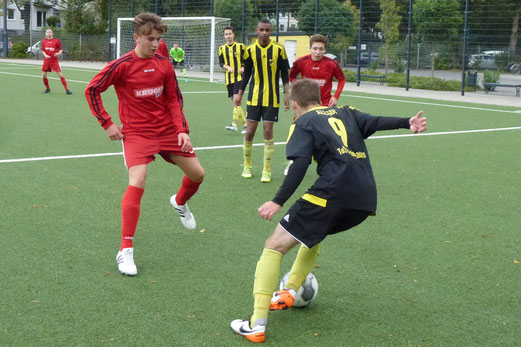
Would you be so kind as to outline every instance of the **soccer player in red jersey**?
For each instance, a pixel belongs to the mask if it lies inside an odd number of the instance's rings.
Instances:
[[[50,88],[47,77],[47,72],[55,71],[58,74],[67,94],[73,94],[68,88],[66,80],[62,72],[59,62],[58,56],[63,53],[60,40],[53,37],[53,31],[50,27],[46,31],[46,38],[42,40],[41,46],[42,52],[44,58],[42,68],[42,74],[43,82],[46,88],[45,93],[50,93]]]
[[[159,44],[159,48],[158,46],[157,53],[158,53],[167,58],[170,58],[170,53],[167,45],[163,39],[162,38]]]
[[[313,79],[319,84],[320,88],[322,105],[332,107],[336,106],[341,93],[344,87],[346,79],[344,74],[337,61],[324,56],[326,52],[327,38],[319,33],[310,37],[310,54],[302,57],[298,59],[294,62],[289,74],[290,82],[294,82],[299,74],[304,78]],[[337,79],[338,83],[336,91],[333,97],[331,95],[333,78]]]
[[[94,77],[85,90],[85,94],[91,110],[111,140],[123,140],[124,158],[129,173],[129,184],[122,200],[122,237],[121,246],[116,258],[120,273],[132,276],[137,275],[137,269],[133,257],[133,239],[139,218],[141,198],[144,192],[148,164],[154,160],[157,153],[167,162],[177,165],[185,173],[179,191],[170,197],[170,203],[179,214],[183,225],[189,229],[195,229],[196,225],[195,220],[187,205],[187,201],[195,194],[204,178],[204,171],[195,153],[190,140],[188,124],[183,111],[183,100],[172,65],[169,59],[156,53],[162,36],[167,28],[159,16],[151,13],[142,13],[134,18],[133,26],[136,45],[135,49],[110,63]],[[122,126],[115,124],[104,108],[100,94],[107,90],[113,84],[119,100],[119,115]]]

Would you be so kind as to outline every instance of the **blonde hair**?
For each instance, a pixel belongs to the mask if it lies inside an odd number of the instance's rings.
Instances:
[[[133,27],[134,33],[139,36],[144,35],[149,35],[154,30],[159,30],[162,34],[167,31],[167,27],[162,21],[161,17],[155,14],[151,13],[142,13],[135,17],[133,23]]]

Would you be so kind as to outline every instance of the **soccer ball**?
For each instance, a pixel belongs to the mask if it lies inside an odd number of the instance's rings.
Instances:
[[[312,273],[309,273],[307,276],[305,281],[302,285],[298,290],[296,294],[295,300],[292,307],[304,307],[308,305],[317,295],[318,291],[318,281]],[[287,272],[281,280],[279,288],[282,289],[286,288],[287,283],[290,273],[291,272]]]

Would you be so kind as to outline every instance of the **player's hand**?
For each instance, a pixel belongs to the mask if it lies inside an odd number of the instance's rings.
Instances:
[[[328,104],[329,107],[333,107],[337,106],[337,104],[338,100],[334,97],[331,97],[331,98]]]
[[[112,124],[108,129],[107,127],[106,132],[110,140],[119,140],[123,139],[124,135],[122,134],[121,129],[117,124]]]
[[[238,94],[234,94],[233,99],[234,105],[236,106],[240,106],[242,102],[241,103],[242,96],[241,96]]]
[[[286,94],[284,94],[284,103],[285,107],[284,107],[286,111],[290,109],[290,105],[289,96],[286,92]]]
[[[263,205],[259,207],[258,212],[262,219],[269,220],[271,221],[273,216],[280,211],[281,207],[281,206],[272,201],[268,201],[263,204]]]
[[[423,111],[419,111],[416,116],[412,117],[409,121],[411,133],[418,133],[423,132],[427,130],[426,126],[427,124],[427,118],[425,117],[420,117],[423,113]]]
[[[233,73],[234,71],[234,70],[231,66],[227,66],[226,69],[229,71],[227,72]]]
[[[244,70],[244,67],[242,67],[238,70],[239,74],[243,74]]]
[[[178,136],[178,144],[183,152],[188,152],[192,151],[192,146],[191,141],[187,133],[179,133]]]

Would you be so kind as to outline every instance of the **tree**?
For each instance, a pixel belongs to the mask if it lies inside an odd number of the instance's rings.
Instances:
[[[242,27],[242,1],[230,0],[215,0],[214,7],[214,15],[218,17],[231,18],[231,25],[234,29],[236,35],[240,34]],[[256,21],[254,17],[254,9],[250,0],[245,0],[245,19],[246,31],[252,30],[256,24]],[[242,42],[246,43],[246,38],[242,38]]]
[[[352,41],[355,35],[355,24],[354,14],[349,2],[342,4],[335,0],[319,0],[318,32],[328,37],[329,41],[334,44],[337,40]],[[297,17],[299,24],[299,29],[309,34],[315,33],[315,16],[316,0],[306,0],[301,6],[298,12]]]
[[[102,33],[106,31],[107,24],[103,19],[100,13],[102,13],[101,9],[99,8],[100,2],[95,0],[68,0],[66,3],[66,7],[62,12],[65,23],[64,27],[66,31],[73,33],[80,33],[87,34]]]
[[[382,31],[383,37],[386,41],[381,50],[384,57],[385,71],[386,75],[390,60],[396,62],[397,59],[396,44],[399,38],[399,28],[401,17],[398,13],[398,9],[395,0],[380,0],[381,15],[380,20],[375,26]]]
[[[431,45],[431,76],[434,76],[435,61],[440,42],[460,42],[459,33],[463,26],[463,16],[460,10],[460,0],[417,0],[414,4],[413,18],[416,25],[417,33],[421,40]]]

